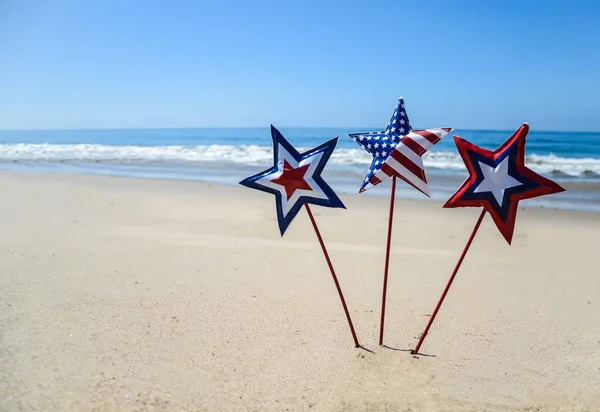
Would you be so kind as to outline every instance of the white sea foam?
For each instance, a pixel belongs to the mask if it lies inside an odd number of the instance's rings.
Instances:
[[[553,174],[576,177],[600,177],[600,159],[592,158],[564,158],[553,155],[542,155],[532,154],[526,156],[525,161],[527,166],[540,173],[549,174]],[[429,167],[456,170],[464,170],[464,164],[458,153],[444,152],[434,152],[424,155],[424,164]]]
[[[89,144],[30,144],[19,143],[15,144],[0,144],[0,161],[8,161],[85,162],[110,162],[114,163],[127,162],[143,163],[148,162],[198,162],[224,160],[240,163],[260,163],[269,161],[272,157],[271,147],[220,145],[192,146],[120,146]]]
[[[156,164],[183,163],[194,164],[208,162],[226,161],[241,164],[261,165],[272,163],[272,148],[252,145],[152,146],[120,146],[89,144],[34,144],[16,143],[14,144],[0,144],[0,162],[64,162],[83,163],[87,162],[102,163],[127,163],[142,164],[147,163]],[[592,158],[564,158],[553,155],[541,155],[531,154],[525,159],[528,166],[541,173],[583,177],[600,177],[600,159]],[[464,165],[458,153],[448,152],[431,152],[424,155],[424,162],[427,167],[450,170],[464,170]],[[330,163],[339,166],[368,165],[371,161],[370,155],[361,149],[351,149],[339,148],[333,153]]]

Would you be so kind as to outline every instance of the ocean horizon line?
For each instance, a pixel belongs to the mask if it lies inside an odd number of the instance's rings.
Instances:
[[[212,126],[190,127],[139,127],[95,128],[0,128],[0,132],[71,132],[82,131],[86,132],[93,131],[130,131],[153,130],[233,130],[237,129],[242,130],[253,130],[270,129],[271,123],[267,126]],[[363,130],[363,133],[371,131],[383,130],[381,126],[377,127],[349,126],[290,126],[272,125],[280,129],[329,129],[333,130],[348,129]],[[588,130],[553,130],[533,129],[529,131],[535,133],[576,134],[595,134],[600,133],[600,130],[596,131]],[[472,128],[452,127],[453,130],[490,132],[514,132],[514,129]],[[442,126],[446,128],[452,126]]]

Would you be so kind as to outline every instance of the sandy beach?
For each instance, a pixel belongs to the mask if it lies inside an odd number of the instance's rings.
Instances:
[[[442,210],[440,202],[397,200],[384,347],[377,346],[388,199],[342,195],[348,210],[312,207],[336,269],[361,343],[367,349],[355,349],[332,280],[306,213],[299,214],[282,240],[276,225],[273,196],[240,187],[200,183],[61,174],[0,173],[0,411],[468,411],[600,411],[600,214],[542,209],[520,209],[513,244],[510,248],[487,216],[422,350],[427,356],[413,357],[408,350],[414,347],[479,214],[479,209]]]

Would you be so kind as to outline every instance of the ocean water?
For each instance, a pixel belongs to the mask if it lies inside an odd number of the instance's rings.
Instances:
[[[269,128],[259,128],[86,130],[23,131],[0,131],[0,169],[23,171],[88,173],[146,178],[182,179],[234,184],[248,175],[258,172],[272,164],[272,148]],[[563,184],[569,192],[522,203],[528,205],[600,211],[600,133],[548,132],[533,130],[528,135],[526,163],[532,169]],[[366,127],[362,128],[279,128],[284,136],[298,149],[308,149],[339,135],[339,142],[324,174],[334,189],[343,193],[356,193],[370,162],[370,156],[349,139],[348,133],[376,131],[380,128]],[[513,131],[455,130],[423,157],[433,199],[443,200],[452,194],[466,177],[466,171],[453,142],[452,135],[458,135],[482,147],[494,149],[510,136]],[[398,197],[421,198],[421,194],[402,183],[398,188]],[[367,195],[389,196],[389,185],[383,184],[366,192]]]

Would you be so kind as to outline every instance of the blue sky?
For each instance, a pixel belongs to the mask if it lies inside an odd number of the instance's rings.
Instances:
[[[0,125],[2,129],[265,126],[385,126],[400,95],[404,96],[413,127],[515,129],[526,120],[537,130],[600,130],[600,1],[316,1],[238,1],[70,0],[0,0]]]

